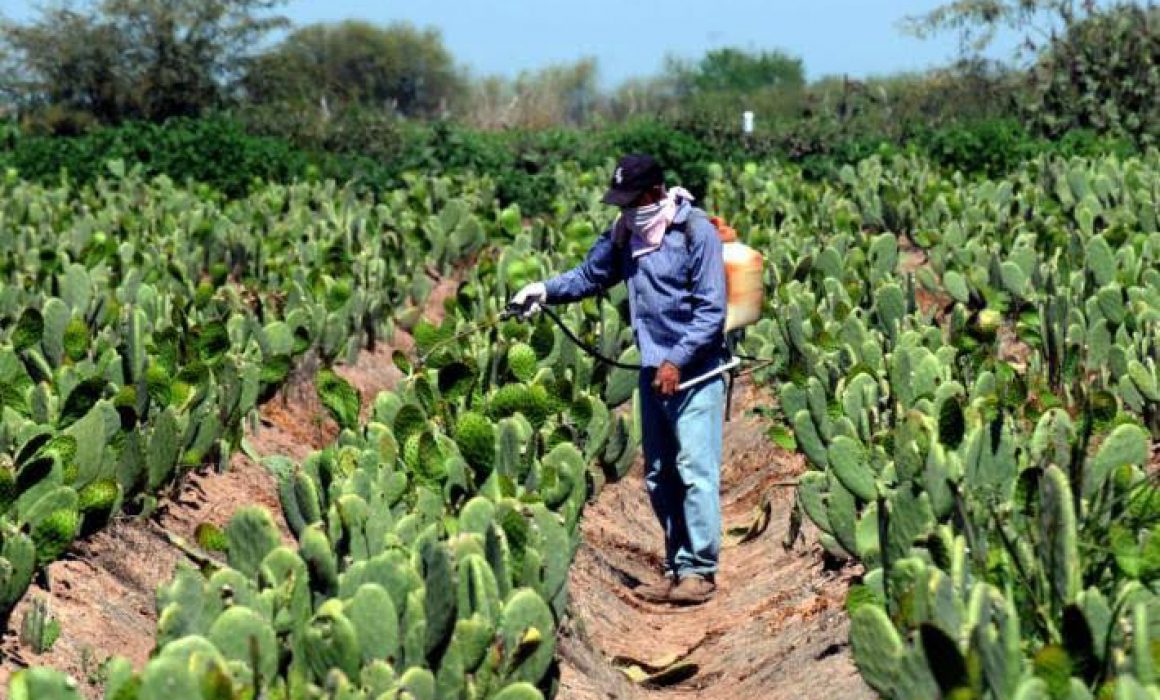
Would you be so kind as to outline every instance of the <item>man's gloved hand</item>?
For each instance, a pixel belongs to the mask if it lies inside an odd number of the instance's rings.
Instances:
[[[520,319],[525,320],[531,317],[540,310],[540,305],[547,302],[547,291],[543,282],[533,282],[525,286],[517,292],[510,302],[511,306],[519,307],[518,315]]]
[[[673,395],[678,391],[678,387],[680,383],[680,371],[678,367],[672,363],[666,361],[660,365],[655,375],[652,386],[659,393],[664,396],[669,396]]]

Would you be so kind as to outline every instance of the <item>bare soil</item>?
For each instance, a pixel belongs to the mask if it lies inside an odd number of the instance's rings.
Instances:
[[[726,535],[715,599],[700,607],[680,608],[640,601],[631,592],[632,585],[659,580],[663,557],[663,538],[646,496],[640,463],[624,481],[608,486],[586,510],[582,524],[584,540],[570,575],[571,618],[561,631],[561,699],[566,700],[693,698],[732,700],[760,698],[768,700],[829,697],[851,700],[877,697],[861,680],[850,658],[843,601],[854,570],[823,571],[820,549],[810,529],[793,549],[785,549],[793,498],[792,481],[806,468],[800,456],[779,448],[766,437],[764,420],[745,414],[747,409],[773,401],[766,390],[738,384],[731,422],[726,424],[722,490],[722,505],[726,531],[751,526],[763,502],[771,504],[768,528],[745,544],[734,544],[738,537]],[[671,666],[675,663],[696,665],[695,675],[672,685],[633,684],[619,666]]]

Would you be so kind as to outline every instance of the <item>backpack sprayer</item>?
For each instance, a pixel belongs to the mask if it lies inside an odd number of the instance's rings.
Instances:
[[[772,363],[769,359],[740,355],[735,352],[735,345],[741,329],[756,322],[760,318],[764,294],[762,267],[763,259],[757,251],[739,241],[735,230],[718,217],[709,217],[709,221],[714,225],[722,242],[727,294],[727,305],[725,327],[726,342],[731,359],[712,370],[681,382],[677,388],[682,391],[728,373],[728,388],[726,410],[726,421],[730,414],[733,383],[739,374],[736,370],[743,359],[763,363],[751,368],[750,372]],[[541,306],[542,310],[576,346],[600,362],[626,370],[642,370],[642,365],[625,363],[604,356],[573,333],[554,310],[547,306]],[[509,304],[500,315],[500,321],[521,316],[526,308],[517,304]]]

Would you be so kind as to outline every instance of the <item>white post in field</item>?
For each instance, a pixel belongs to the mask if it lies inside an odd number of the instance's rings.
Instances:
[[[743,133],[750,136],[754,130],[754,111],[747,110],[743,112],[742,118],[743,116],[742,123]]]

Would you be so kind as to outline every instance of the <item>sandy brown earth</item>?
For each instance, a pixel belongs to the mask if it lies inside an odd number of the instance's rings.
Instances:
[[[607,487],[586,511],[582,526],[584,539],[571,573],[572,618],[561,635],[561,699],[566,700],[694,698],[730,700],[757,699],[839,698],[846,700],[877,697],[860,679],[851,661],[847,644],[847,620],[842,608],[852,571],[824,571],[820,552],[810,532],[790,550],[784,549],[794,489],[784,486],[805,469],[800,456],[782,450],[767,439],[762,419],[745,414],[747,408],[771,402],[767,392],[738,384],[732,421],[726,424],[722,500],[726,530],[749,527],[763,502],[770,503],[768,528],[746,544],[735,544],[737,536],[726,536],[716,599],[701,607],[677,608],[638,601],[629,586],[658,579],[663,556],[663,540],[646,495],[640,465],[622,482]],[[617,666],[669,666],[675,663],[696,665],[685,670],[693,675],[672,685],[652,687],[630,683]]]

